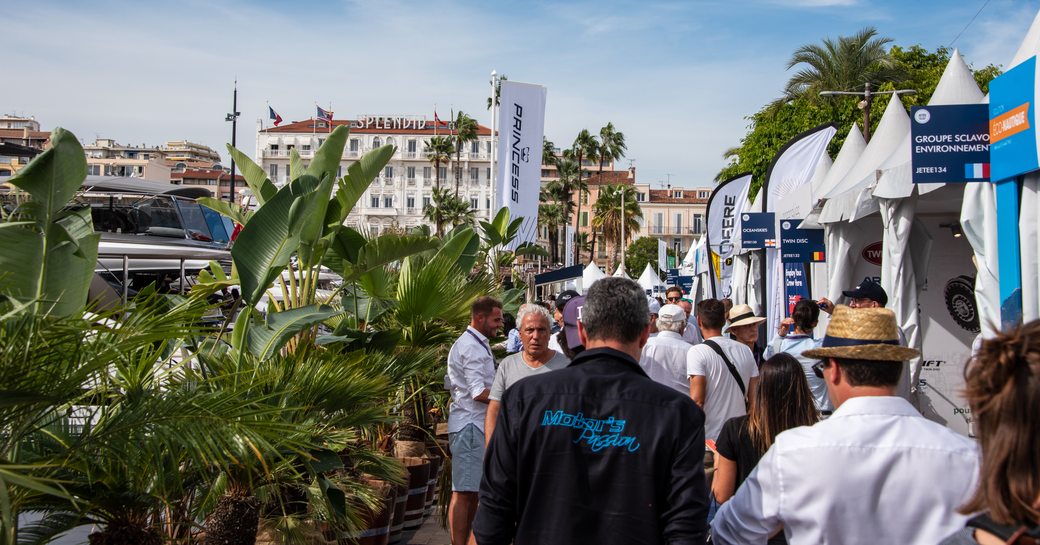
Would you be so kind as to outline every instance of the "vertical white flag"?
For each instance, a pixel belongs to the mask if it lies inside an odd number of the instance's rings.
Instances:
[[[749,206],[748,194],[752,178],[751,174],[745,174],[720,183],[713,192],[707,204],[707,244],[710,251],[712,296],[719,299],[731,297],[732,260],[736,244],[740,236],[740,216]]]
[[[667,263],[667,245],[664,240],[658,239],[658,267],[659,271],[667,271],[668,268]]]
[[[565,264],[566,268],[574,265],[575,234],[574,227],[568,224],[565,228]]]
[[[498,206],[509,208],[511,218],[523,217],[523,221],[516,238],[507,249],[515,249],[520,243],[536,241],[538,209],[543,143],[546,88],[542,86],[503,80],[501,86],[499,118],[500,122],[499,137],[497,184]],[[572,255],[573,251],[568,251],[568,256]]]

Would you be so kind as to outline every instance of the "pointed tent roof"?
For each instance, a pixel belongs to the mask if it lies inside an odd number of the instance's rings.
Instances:
[[[582,279],[582,285],[584,290],[586,291],[597,281],[607,277],[605,273],[597,266],[595,262],[590,262],[583,272]]]
[[[928,104],[933,105],[968,104],[979,103],[983,97],[971,71],[957,50],[955,49],[944,71]],[[911,135],[908,130],[902,141],[895,151],[880,167],[883,172],[873,193],[873,197],[890,198],[904,198],[912,195],[915,185],[912,181],[911,162],[912,157],[911,146]],[[946,184],[922,184],[916,187],[921,194],[926,193],[941,187]]]
[[[627,273],[623,264],[620,264],[615,271],[612,276],[617,277],[630,278]]]
[[[1021,43],[1012,60],[1004,71],[1007,71],[1040,52],[1040,12],[1039,10],[1026,34]]]
[[[823,228],[819,223],[821,212],[821,200],[844,178],[859,159],[866,147],[866,143],[858,124],[854,122],[850,128],[838,153],[823,179],[818,182],[813,179],[813,188],[814,208],[799,226],[799,228]]]
[[[653,290],[654,287],[661,287],[665,286],[664,282],[660,280],[659,274],[655,272],[649,262],[637,281],[643,289]]]
[[[828,200],[820,216],[820,223],[829,223],[839,221],[843,219],[852,220],[862,216],[862,206],[877,205],[869,194],[864,195],[876,182],[876,170],[895,150],[902,140],[905,133],[909,131],[909,117],[898,95],[893,94],[879,124],[876,132],[862,154],[845,177],[825,196]]]

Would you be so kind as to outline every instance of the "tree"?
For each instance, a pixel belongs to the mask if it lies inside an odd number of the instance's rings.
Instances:
[[[556,148],[554,143],[543,136],[543,146],[542,165],[548,165],[555,166],[557,163]]]
[[[577,214],[575,218],[575,233],[579,232],[579,223],[583,197],[587,191],[587,185],[583,183],[582,175],[585,160],[598,160],[598,156],[600,148],[599,144],[587,129],[583,129],[578,135],[572,145],[573,152],[577,165],[577,178],[574,186],[578,193],[578,199]]]
[[[474,140],[477,138],[477,124],[475,120],[462,111],[459,111],[454,121],[454,129],[455,131],[454,142],[456,158],[456,162],[454,166],[456,182],[455,187],[455,196],[458,197],[462,177],[461,156],[465,144]]]
[[[738,146],[731,148],[723,154],[730,161],[715,177],[716,182],[750,171],[753,176],[751,195],[755,194],[764,181],[769,165],[780,148],[799,133],[824,123],[836,122],[841,130],[832,140],[828,150],[833,158],[843,143],[847,129],[860,120],[861,114],[854,100],[844,98],[824,100],[810,93],[788,99],[781,99],[765,105],[757,112],[748,117],[748,130]],[[942,46],[931,53],[917,44],[909,47],[892,46],[888,54],[905,74],[901,87],[913,88],[918,92],[914,95],[900,95],[905,106],[927,104],[950,58],[950,51]],[[998,67],[990,65],[974,71],[975,78],[983,92],[987,92],[989,82],[1001,73]],[[883,95],[875,98],[872,107],[883,109],[889,96]],[[893,90],[895,85],[888,83],[880,86],[878,90]],[[872,118],[872,132],[882,116]]]
[[[822,90],[849,91],[860,88],[867,82],[876,88],[888,82],[900,82],[906,77],[903,67],[890,56],[885,47],[893,41],[889,38],[880,36],[874,27],[866,27],[853,35],[839,37],[836,41],[826,37],[821,44],[806,44],[797,49],[787,64],[788,69],[801,65],[806,65],[792,76],[785,87],[786,96],[791,98],[808,95],[816,98]]]
[[[648,263],[658,274],[663,281],[665,271],[658,270],[659,245],[658,243],[659,239],[652,237],[642,237],[629,245],[626,251],[626,268],[636,274],[640,274]],[[667,248],[667,255],[675,257],[677,255],[672,248]]]
[[[642,217],[641,209],[636,199],[634,185],[604,185],[600,191],[594,210],[595,214],[592,223],[593,228],[601,230],[603,234],[604,242],[613,246],[613,262],[617,261],[621,245],[627,242],[639,228],[639,221]],[[624,240],[622,240],[622,217],[624,217]],[[624,198],[624,214],[622,215],[622,198]]]
[[[434,164],[435,174],[435,188],[440,188],[440,164],[449,162],[452,155],[455,151],[454,145],[449,137],[436,136],[426,142],[424,151],[429,161]]]
[[[493,105],[499,105],[500,103],[501,86],[502,82],[508,80],[508,76],[504,74],[499,76],[497,81],[495,85],[494,98],[488,96],[487,103],[487,109],[490,111]]]
[[[444,231],[444,226],[448,221],[447,217],[448,209],[450,206],[449,201],[455,197],[446,189],[442,190],[439,186],[433,189],[430,203],[425,205],[423,210],[424,218],[428,220],[435,225],[435,231],[437,239],[443,237]]]
[[[611,121],[600,129],[598,157],[599,161],[599,172],[602,177],[604,165],[609,162],[615,162],[623,158],[627,148],[624,134],[616,130]]]
[[[551,260],[554,264],[560,262],[559,239],[559,227],[565,220],[563,206],[557,202],[547,202],[539,205],[539,214],[538,218],[539,226],[547,228],[550,247]]]

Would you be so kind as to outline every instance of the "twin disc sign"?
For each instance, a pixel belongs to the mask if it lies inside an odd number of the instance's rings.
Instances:
[[[985,104],[966,104],[960,105],[912,107],[911,139],[912,159],[912,182],[917,183],[953,183],[990,181],[990,145],[989,106]]]

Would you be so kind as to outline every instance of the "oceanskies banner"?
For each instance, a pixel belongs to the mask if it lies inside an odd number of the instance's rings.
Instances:
[[[499,114],[499,131],[497,204],[508,208],[512,218],[522,217],[523,221],[517,237],[508,249],[512,250],[522,243],[535,241],[537,232],[538,210],[543,143],[546,87],[505,80],[501,82]]]
[[[732,288],[731,284],[735,246],[740,236],[740,219],[743,212],[749,207],[748,194],[752,178],[751,174],[744,174],[723,182],[718,185],[709,199],[707,206],[707,241],[711,256],[712,272],[711,270],[712,293],[715,298],[726,298],[732,296]]]

